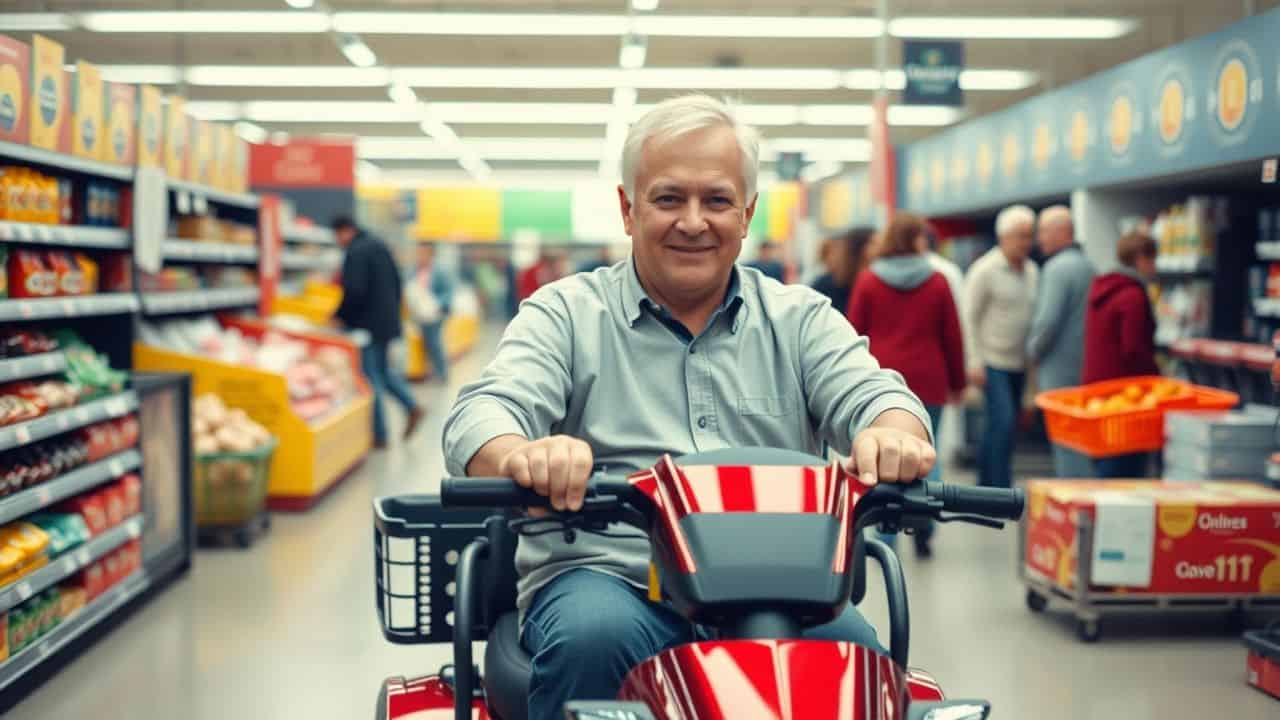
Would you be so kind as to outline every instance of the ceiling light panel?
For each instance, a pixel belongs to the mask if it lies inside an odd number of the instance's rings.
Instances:
[[[905,17],[890,20],[889,33],[899,37],[928,38],[1003,39],[1111,39],[1123,36],[1133,31],[1137,25],[1135,20],[1122,18],[1021,17]]]
[[[377,67],[327,66],[231,66],[197,65],[186,69],[186,80],[189,84],[201,86],[245,87],[254,86],[293,87],[376,87],[388,84],[391,77],[386,69]],[[104,71],[104,76],[112,69],[126,66],[108,66]]]
[[[63,13],[0,13],[0,31],[15,32],[47,32],[68,30],[74,27],[73,19],[69,14]]]
[[[602,36],[621,35],[628,31],[627,17],[620,15],[597,15],[544,13],[528,14],[413,12],[342,12],[333,14],[333,28],[341,32],[375,34],[566,36]]]
[[[80,25],[87,30],[98,32],[144,33],[243,33],[268,34],[291,33],[325,33],[331,28],[330,17],[326,13],[299,11],[114,11],[81,13],[77,17]]]
[[[867,17],[800,17],[644,15],[632,17],[634,31],[648,36],[751,38],[755,37],[784,38],[869,38],[881,35],[882,24],[878,19]]]

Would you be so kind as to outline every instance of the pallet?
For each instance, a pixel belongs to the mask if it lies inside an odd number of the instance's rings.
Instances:
[[[245,524],[236,526],[224,526],[202,527],[198,528],[197,533],[198,544],[202,547],[218,547],[222,548],[234,546],[243,549],[249,548],[261,537],[269,531],[271,523],[269,512],[263,511]]]

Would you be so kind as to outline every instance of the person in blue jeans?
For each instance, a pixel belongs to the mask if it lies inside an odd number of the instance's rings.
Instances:
[[[417,262],[416,269],[411,281],[420,284],[433,298],[438,311],[432,319],[419,323],[426,352],[431,365],[431,376],[434,381],[448,383],[448,358],[443,339],[443,326],[450,313],[453,300],[455,282],[449,270],[436,262],[434,245],[430,243],[420,243],[417,249]]]
[[[374,446],[380,448],[387,446],[387,433],[383,410],[383,396],[389,393],[403,406],[408,415],[404,437],[409,437],[421,421],[423,412],[402,377],[390,368],[387,357],[389,344],[401,334],[400,314],[402,286],[399,269],[389,249],[380,239],[360,229],[351,218],[343,216],[335,219],[332,226],[338,243],[345,251],[341,275],[343,297],[334,317],[348,328],[364,330],[369,336],[368,343],[361,348],[362,369],[373,390],[373,424]]]
[[[962,306],[970,380],[973,385],[985,389],[986,423],[979,455],[979,484],[988,486],[1012,487],[1012,458],[1027,364],[1026,350],[1037,292],[1038,268],[1029,258],[1034,240],[1035,213],[1028,206],[1014,205],[1002,211],[995,220],[998,244],[971,265],[966,276]]]

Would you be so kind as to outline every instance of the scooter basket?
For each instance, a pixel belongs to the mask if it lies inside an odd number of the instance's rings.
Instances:
[[[382,632],[389,641],[402,644],[448,643],[452,638],[455,585],[455,570],[459,556],[466,545],[485,534],[484,520],[495,513],[490,510],[443,509],[437,496],[407,495],[374,499],[376,605]]]

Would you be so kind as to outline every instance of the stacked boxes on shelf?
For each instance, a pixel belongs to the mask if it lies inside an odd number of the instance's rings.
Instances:
[[[1195,481],[1229,479],[1265,482],[1268,460],[1275,446],[1275,411],[1253,406],[1246,410],[1221,412],[1168,412],[1165,417],[1164,480]]]

